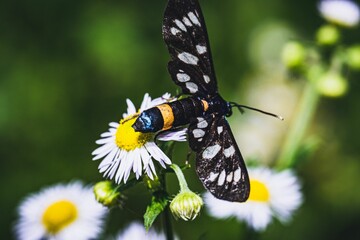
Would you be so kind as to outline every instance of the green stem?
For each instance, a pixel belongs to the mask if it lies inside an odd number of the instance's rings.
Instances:
[[[128,183],[125,184],[119,185],[114,189],[120,192],[122,192],[134,186],[138,183],[142,181],[142,177],[138,178],[140,179],[133,178],[126,182]]]
[[[242,235],[242,239],[251,240],[256,240],[260,239],[260,233],[253,229],[253,228],[246,226],[245,229],[242,229],[244,233]]]
[[[167,204],[167,205],[162,215],[163,215],[163,224],[166,237],[167,240],[172,240],[174,239],[173,235],[173,231],[169,206],[169,204]],[[164,145],[164,152],[171,160],[173,151],[174,146],[174,142],[167,143],[169,144]],[[166,191],[166,172],[162,172],[160,179],[163,191],[167,192]]]
[[[319,98],[319,94],[318,93],[311,82],[307,82],[304,91],[300,104],[298,113],[295,117],[295,121],[291,126],[284,145],[277,163],[277,167],[280,169],[284,169],[293,166],[296,160],[296,155],[302,143],[304,135],[313,116],[317,106]]]
[[[182,171],[179,166],[175,164],[171,164],[170,166],[174,171],[178,179],[180,187],[180,192],[186,191],[190,191],[189,190],[186,180]]]
[[[166,238],[168,240],[173,240],[173,233],[172,224],[170,216],[169,204],[167,204],[163,213],[163,222]],[[161,178],[161,180],[162,186],[165,191],[166,188],[166,183],[165,174],[163,174]]]

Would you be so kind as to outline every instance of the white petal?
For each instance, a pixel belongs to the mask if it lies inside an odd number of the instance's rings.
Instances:
[[[107,143],[112,142],[114,141],[114,137],[113,136],[109,136],[111,137],[103,138],[98,140],[97,139],[95,143],[99,145],[102,145]]]
[[[125,172],[125,169],[128,158],[128,153],[127,151],[123,151],[123,157],[120,162],[120,165],[115,177],[115,181],[119,184],[120,184]]]
[[[142,148],[140,151],[141,158],[144,166],[144,170],[148,165],[148,164],[151,159],[151,157],[146,149]]]
[[[141,104],[140,111],[141,112],[149,108],[149,105],[151,101],[151,98],[147,92],[144,96],[143,100]]]
[[[128,115],[135,114],[137,112],[135,107],[133,103],[130,99],[126,99],[127,107],[128,105],[127,109],[127,113]]]
[[[166,93],[161,96],[161,97],[153,99],[149,105],[149,107],[148,108],[156,106],[170,101],[171,100],[173,100],[170,93]]]
[[[122,150],[120,150],[115,157],[115,158],[112,164],[111,169],[111,170],[108,175],[110,179],[113,179],[117,171],[124,151]]]
[[[111,127],[117,129],[120,124],[117,122],[110,122],[109,125]],[[110,130],[110,129],[109,128],[109,130]]]
[[[154,176],[155,175],[156,176],[157,175],[156,172],[155,167],[152,160],[151,162],[150,160],[149,165],[150,169]]]
[[[132,167],[133,167],[134,161],[134,151],[130,151],[127,159],[126,162],[124,177],[124,183],[126,183],[130,175]]]
[[[324,18],[331,22],[334,22],[345,26],[352,27],[358,24],[359,23],[360,15],[360,11],[359,6],[355,3],[351,1],[345,0],[324,0],[322,1],[321,1],[318,7],[321,14]]]
[[[47,231],[42,221],[42,216],[47,206],[59,201],[66,199],[73,204],[79,217],[67,225],[55,236],[50,237],[49,239],[74,239],[74,235],[78,239],[98,239],[103,227],[104,218],[107,212],[105,207],[101,206],[94,198],[92,188],[83,186],[83,184],[79,182],[74,182],[65,185],[61,184],[45,188],[39,192],[27,198],[19,207],[19,220],[16,225],[15,228],[17,234],[16,239],[41,239],[50,234]]]
[[[119,233],[115,239],[118,240],[165,240],[166,238],[164,233],[162,232],[158,233],[152,228],[147,231],[146,231],[142,223],[136,222],[132,223]],[[175,239],[179,239],[176,236]]]
[[[102,138],[107,137],[113,136],[113,133],[109,131],[107,132],[105,132],[100,135]]]
[[[109,153],[114,149],[118,147],[114,144],[116,143],[109,143],[107,144],[106,144],[96,149],[92,152],[92,155],[95,155],[92,160],[97,160],[103,157]]]
[[[168,164],[171,164],[171,161],[162,151],[154,142],[149,142],[144,145],[154,159],[160,162],[163,161]]]
[[[134,159],[133,168],[133,172],[137,174],[137,177],[141,175],[142,171],[141,160],[140,149],[137,148],[133,150],[134,152]]]
[[[107,165],[108,165],[113,161],[115,156],[119,150],[120,149],[114,148],[113,148],[109,154],[103,159],[99,165],[98,169],[99,168],[102,168]]]
[[[154,179],[153,176],[153,175],[149,166],[145,168],[146,175],[152,180]]]
[[[186,141],[187,139],[186,140],[187,133],[187,129],[181,129],[177,131],[166,131],[162,133],[161,133],[157,136],[157,140],[164,141]]]

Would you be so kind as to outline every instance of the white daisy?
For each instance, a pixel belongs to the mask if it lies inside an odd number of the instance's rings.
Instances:
[[[137,222],[133,222],[122,232],[118,234],[118,236],[114,239],[119,240],[130,240],[128,239],[135,240],[166,240],[165,234],[161,232],[162,233],[158,233],[151,229],[148,231],[146,231],[144,226],[141,224]]]
[[[318,8],[320,12],[320,13],[327,21],[347,27],[352,27],[358,24],[359,22],[360,17],[360,13],[359,6],[355,3],[349,0],[323,0],[319,3]]]
[[[213,217],[220,218],[236,217],[239,221],[244,221],[252,228],[259,231],[264,230],[271,221],[273,216],[278,218],[283,223],[287,222],[290,218],[292,214],[302,203],[302,196],[298,179],[296,177],[291,171],[287,170],[278,173],[266,168],[256,168],[254,169],[249,169],[250,185],[251,186],[249,199],[245,203],[231,202],[217,199],[209,193],[205,193],[205,204],[209,212]]]
[[[101,135],[102,138],[96,141],[97,144],[102,145],[93,152],[94,157],[93,160],[103,159],[99,166],[99,171],[106,177],[113,179],[119,184],[122,180],[126,182],[132,170],[137,178],[141,177],[143,170],[152,179],[156,173],[154,164],[152,160],[153,158],[165,169],[167,164],[171,164],[170,160],[154,142],[155,133],[147,133],[135,132],[132,126],[135,121],[137,116],[143,111],[160,104],[173,100],[167,92],[162,97],[152,100],[148,94],[145,95],[139,110],[137,111],[131,100],[126,100],[128,107],[127,112],[123,114],[123,118],[119,123],[111,122],[109,130]],[[186,141],[186,128],[178,131],[166,132],[162,135],[157,136],[157,140],[164,141]]]
[[[66,240],[71,239],[84,240],[95,239],[101,233],[103,224],[107,209],[97,202],[94,197],[92,188],[83,186],[80,182],[74,182],[66,185],[61,184],[46,188],[41,191],[26,198],[21,204],[18,209],[19,213],[19,218],[15,226],[16,235],[18,240],[37,240],[41,239],[56,240]]]

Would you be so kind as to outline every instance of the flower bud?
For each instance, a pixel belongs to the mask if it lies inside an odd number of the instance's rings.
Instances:
[[[203,204],[203,201],[201,197],[197,194],[189,190],[185,191],[183,191],[177,194],[170,204],[170,209],[173,215],[177,218],[181,218],[186,221],[195,219],[199,213]]]
[[[154,176],[152,180],[149,176],[145,175],[144,174],[143,181],[145,185],[150,191],[154,192],[158,191],[162,189],[161,183],[158,177],[159,176]]]
[[[339,97],[343,95],[347,92],[348,87],[348,83],[346,79],[338,73],[328,72],[319,77],[319,78],[316,82],[316,87],[319,93],[325,96],[330,97]]]
[[[286,43],[282,51],[282,60],[286,67],[290,68],[294,68],[299,67],[304,63],[305,57],[305,50],[302,44],[298,43],[300,42],[291,41],[291,42]]]
[[[347,63],[349,67],[355,70],[360,70],[360,45],[356,45],[356,46],[351,47],[347,49],[346,53],[346,57]]]
[[[102,181],[95,184],[93,190],[97,201],[105,206],[109,207],[117,205],[120,203],[120,192],[117,191],[115,186],[113,185],[111,181]]]
[[[327,46],[336,44],[339,41],[340,37],[340,33],[338,29],[333,25],[325,25],[321,27],[320,27],[317,32],[316,35],[316,40],[318,44],[323,45],[327,45]]]

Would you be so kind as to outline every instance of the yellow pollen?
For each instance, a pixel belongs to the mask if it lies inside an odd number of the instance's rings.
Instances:
[[[264,202],[268,202],[270,198],[270,195],[267,186],[263,183],[257,180],[250,180],[250,193],[249,200],[256,201]]]
[[[120,121],[120,124],[116,132],[116,137],[115,142],[118,147],[127,151],[130,151],[143,146],[144,144],[152,139],[153,135],[153,133],[149,133],[135,132],[135,131],[132,126],[136,120],[138,118],[133,115],[126,118]]]
[[[46,229],[48,233],[52,234],[56,234],[57,233],[65,227],[73,222],[77,217],[77,209],[75,205],[71,202],[67,200],[61,200],[59,201],[54,203],[49,206],[45,211],[42,218],[42,222],[45,226]]]

